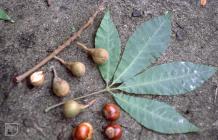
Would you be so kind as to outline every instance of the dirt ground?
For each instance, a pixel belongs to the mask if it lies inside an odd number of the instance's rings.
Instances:
[[[103,104],[107,102],[114,102],[110,96],[105,96],[97,101],[97,103],[88,110],[82,113],[77,117],[73,119],[65,119],[62,113],[62,107],[58,108],[46,113],[43,112],[45,108],[67,98],[81,96],[100,89],[104,87],[104,83],[96,66],[86,54],[73,45],[62,52],[59,56],[67,60],[78,60],[84,62],[87,68],[87,72],[85,76],[79,79],[74,77],[62,66],[56,61],[51,61],[40,69],[46,72],[46,82],[44,86],[40,88],[32,88],[25,81],[19,85],[14,86],[11,80],[15,75],[20,74],[30,68],[60,44],[84,23],[94,11],[97,4],[97,0],[52,0],[52,7],[47,7],[45,0],[0,0],[0,7],[6,10],[16,22],[13,24],[6,22],[0,21],[0,128],[0,140],[65,140],[70,139],[70,135],[73,127],[81,121],[90,121],[93,125],[95,129],[94,140],[101,140],[105,139],[102,134],[102,127],[107,124],[100,112]],[[157,63],[163,63],[178,60],[190,61],[196,63],[206,64],[218,67],[218,0],[209,0],[205,8],[201,8],[196,4],[196,0],[112,0],[107,3],[114,22],[119,32],[123,47],[137,25],[155,16],[161,15],[166,11],[172,11],[173,15],[172,21],[173,27],[172,39],[169,48],[163,56],[159,59]],[[160,134],[147,129],[141,126],[124,112],[118,122],[124,127],[123,140],[218,140],[218,100],[215,95],[218,83],[218,72],[213,77],[208,80],[204,85],[191,93],[179,96],[168,97],[152,96],[152,98],[158,99],[166,102],[172,105],[182,114],[202,130],[197,133],[166,135]],[[60,77],[70,82],[72,92],[69,96],[63,99],[54,96],[51,90],[51,84],[52,74],[49,69],[53,64],[56,68]],[[91,47],[93,47],[95,34],[102,18],[104,14],[100,14],[95,21],[94,25],[82,34],[80,41],[87,43]],[[4,136],[5,130],[5,123],[18,123],[19,130],[17,135],[13,137]],[[138,17],[131,16],[135,8],[144,14]],[[89,98],[80,102],[87,102],[92,98]]]

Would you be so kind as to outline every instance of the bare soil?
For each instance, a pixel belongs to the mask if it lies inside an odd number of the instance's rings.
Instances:
[[[13,24],[7,22],[0,21],[0,128],[0,140],[63,140],[70,139],[72,128],[81,121],[90,121],[93,125],[95,129],[94,140],[103,140],[102,129],[107,123],[101,114],[102,105],[107,102],[113,102],[113,99],[107,95],[97,101],[97,103],[88,110],[82,113],[77,117],[73,119],[65,119],[62,112],[62,108],[60,107],[47,113],[43,112],[46,107],[59,102],[67,98],[61,99],[53,95],[51,88],[52,73],[50,72],[50,68],[53,64],[61,77],[70,83],[72,92],[69,97],[77,97],[100,89],[104,87],[104,83],[96,66],[87,55],[73,44],[58,56],[67,60],[78,60],[84,62],[87,68],[87,72],[85,76],[79,79],[71,76],[69,72],[54,59],[40,69],[46,72],[46,82],[44,86],[40,88],[33,88],[25,81],[18,85],[13,85],[12,80],[15,75],[20,74],[33,66],[40,60],[46,56],[84,23],[94,11],[97,4],[97,0],[52,0],[51,7],[47,7],[46,2],[42,0],[0,0],[0,7],[6,10],[16,22]],[[169,48],[157,63],[164,63],[177,60],[190,61],[196,63],[206,64],[218,67],[218,0],[209,0],[205,8],[202,8],[196,4],[196,0],[171,0],[167,1],[159,0],[112,0],[107,2],[114,22],[119,32],[123,48],[128,38],[139,24],[156,16],[161,15],[166,11],[172,11],[173,15],[172,21],[173,27],[173,33],[171,42]],[[172,105],[182,114],[192,122],[202,129],[197,133],[165,135],[154,132],[143,127],[130,117],[124,111],[118,122],[124,127],[123,140],[218,140],[218,99],[215,94],[218,87],[218,72],[201,87],[191,93],[180,96],[166,97],[152,96],[152,98],[164,101]],[[94,37],[103,15],[101,13],[97,18],[93,26],[82,34],[80,41],[87,43],[89,47],[94,47]],[[4,136],[5,130],[5,123],[19,123],[19,133],[14,137],[10,137]],[[93,97],[80,101],[84,103],[93,99]],[[136,13],[132,14],[135,9],[143,14]]]

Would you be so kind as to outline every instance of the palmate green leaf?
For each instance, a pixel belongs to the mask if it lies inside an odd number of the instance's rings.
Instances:
[[[102,48],[106,49],[109,53],[109,60],[104,64],[99,66],[100,71],[103,78],[106,82],[107,83],[111,80],[116,68],[120,57],[121,45],[118,32],[110,17],[110,14],[108,10],[105,14],[105,15],[97,32],[95,40],[95,47],[98,48]]]
[[[15,22],[10,18],[12,17],[9,17],[5,11],[1,9],[0,10],[0,20],[4,20],[12,22]]]
[[[160,16],[152,19],[139,26],[133,34],[129,39],[126,46],[125,50],[120,63],[115,73],[113,83],[119,83],[124,81],[134,76],[150,65],[150,64],[164,52],[168,45],[170,39],[171,31],[171,17],[169,13],[168,13],[163,16]]]
[[[131,96],[130,96],[123,94],[113,94],[114,97],[116,101],[121,107],[123,109],[131,116],[137,121],[145,127],[153,130],[159,132],[167,134],[183,133],[194,132],[198,131],[198,129],[195,125],[191,124],[188,120],[183,117],[178,113],[170,106],[169,105],[162,102],[157,101],[148,99]]]
[[[190,62],[171,62],[173,63],[164,64],[156,66],[153,67],[140,74],[139,74],[135,77],[128,80],[123,83],[118,89],[131,93],[144,94],[166,95],[176,95],[191,91],[201,86],[204,82],[206,80],[210,77],[216,72],[216,68],[207,66],[206,65],[194,64]]]

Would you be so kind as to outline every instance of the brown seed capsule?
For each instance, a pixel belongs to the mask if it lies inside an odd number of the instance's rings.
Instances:
[[[109,54],[108,51],[102,48],[87,48],[84,44],[77,42],[77,43],[80,47],[86,51],[87,51],[88,54],[92,56],[92,58],[95,63],[100,65],[106,63],[109,58]]]
[[[106,126],[105,131],[104,130],[105,134],[109,140],[119,140],[122,136],[122,129],[120,125],[118,124],[108,124],[110,125]]]
[[[77,102],[73,100],[70,100],[64,103],[64,111],[63,111],[66,118],[72,118],[76,116],[85,109],[90,106],[94,104],[96,100],[93,100],[86,105],[80,104]]]
[[[83,63],[79,62],[66,62],[66,66],[72,73],[74,75],[78,77],[80,77],[84,75],[85,73],[85,65]]]
[[[43,72],[44,71],[36,71],[38,72],[33,72],[35,73],[31,74],[30,78],[30,82],[32,85],[37,87],[42,86],[45,80],[45,76]]]
[[[60,97],[63,97],[69,94],[70,88],[70,87],[67,81],[64,80],[58,77],[55,69],[54,68],[53,66],[52,70],[53,68],[54,75],[53,84],[52,86],[54,94]]]
[[[74,76],[80,77],[84,75],[85,73],[85,65],[83,63],[79,62],[71,62],[73,61],[66,62],[62,59],[58,57],[55,56],[54,58],[61,62],[63,65],[67,67],[67,69],[69,69]]]
[[[90,49],[89,53],[92,57],[93,61],[97,64],[103,64],[109,59],[109,55],[107,51],[105,49],[101,48],[97,48],[93,49]]]
[[[73,130],[72,135],[73,140],[92,140],[93,134],[93,129],[92,125],[88,122],[85,122],[81,123]]]
[[[103,114],[106,119],[110,121],[114,121],[118,119],[120,116],[120,108],[116,105],[112,103],[108,103],[104,105],[103,110]]]

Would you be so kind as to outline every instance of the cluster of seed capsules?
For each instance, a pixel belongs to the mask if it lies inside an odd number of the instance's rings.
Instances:
[[[114,104],[110,103],[104,105],[103,110],[103,114],[106,120],[110,121],[110,124],[109,124],[105,127],[104,132],[107,138],[111,140],[118,140],[121,138],[122,134],[122,129],[120,125],[114,122],[120,117],[120,111],[119,107]],[[70,92],[70,87],[69,83],[65,80],[59,77],[54,67],[52,67],[52,70],[54,74],[54,76],[52,84],[52,90],[55,95],[59,97],[63,97],[68,95]],[[93,129],[92,125],[88,122],[82,122],[72,130],[72,139],[75,140],[92,140],[93,138]],[[85,105],[79,103],[73,100],[69,100],[64,103],[63,108],[63,112],[66,118],[72,118],[76,116],[85,109],[91,105],[96,101],[94,100]],[[106,63],[109,58],[109,54],[108,53],[105,49],[101,48],[87,48],[84,44],[80,43],[77,43],[80,47],[86,51],[92,58],[95,63],[99,65]],[[60,58],[55,56],[54,58],[57,60],[67,68],[74,76],[79,77],[85,75],[85,66],[82,62],[64,61],[64,60]],[[45,80],[45,76],[43,71],[38,71],[31,74],[30,79],[30,83],[34,86],[38,87],[43,85]]]
[[[120,139],[122,136],[122,128],[117,122],[116,124],[116,120],[118,120],[120,116],[120,108],[116,105],[112,103],[108,103],[104,105],[103,110],[103,116],[104,116],[106,120],[110,121],[110,122],[104,129],[104,133],[107,139],[112,140],[120,140]],[[93,138],[93,126],[88,122],[83,122],[81,123],[73,129],[72,134],[72,136],[73,140],[92,140]]]
[[[65,80],[59,77],[54,67],[52,67],[53,73],[54,73],[54,77],[52,85],[52,90],[55,95],[59,97],[63,97],[68,95],[70,91],[70,87],[69,83]],[[99,65],[106,63],[109,58],[109,54],[105,49],[101,48],[87,48],[84,44],[80,43],[77,43],[80,47],[86,51],[92,58],[95,63]],[[65,61],[62,59],[56,56],[53,58],[57,60],[66,67],[72,74],[73,75],[77,77],[81,77],[84,76],[86,71],[85,66],[82,62],[74,61]],[[30,83],[34,86],[38,87],[43,85],[45,80],[45,76],[43,71],[37,71],[30,75]]]

